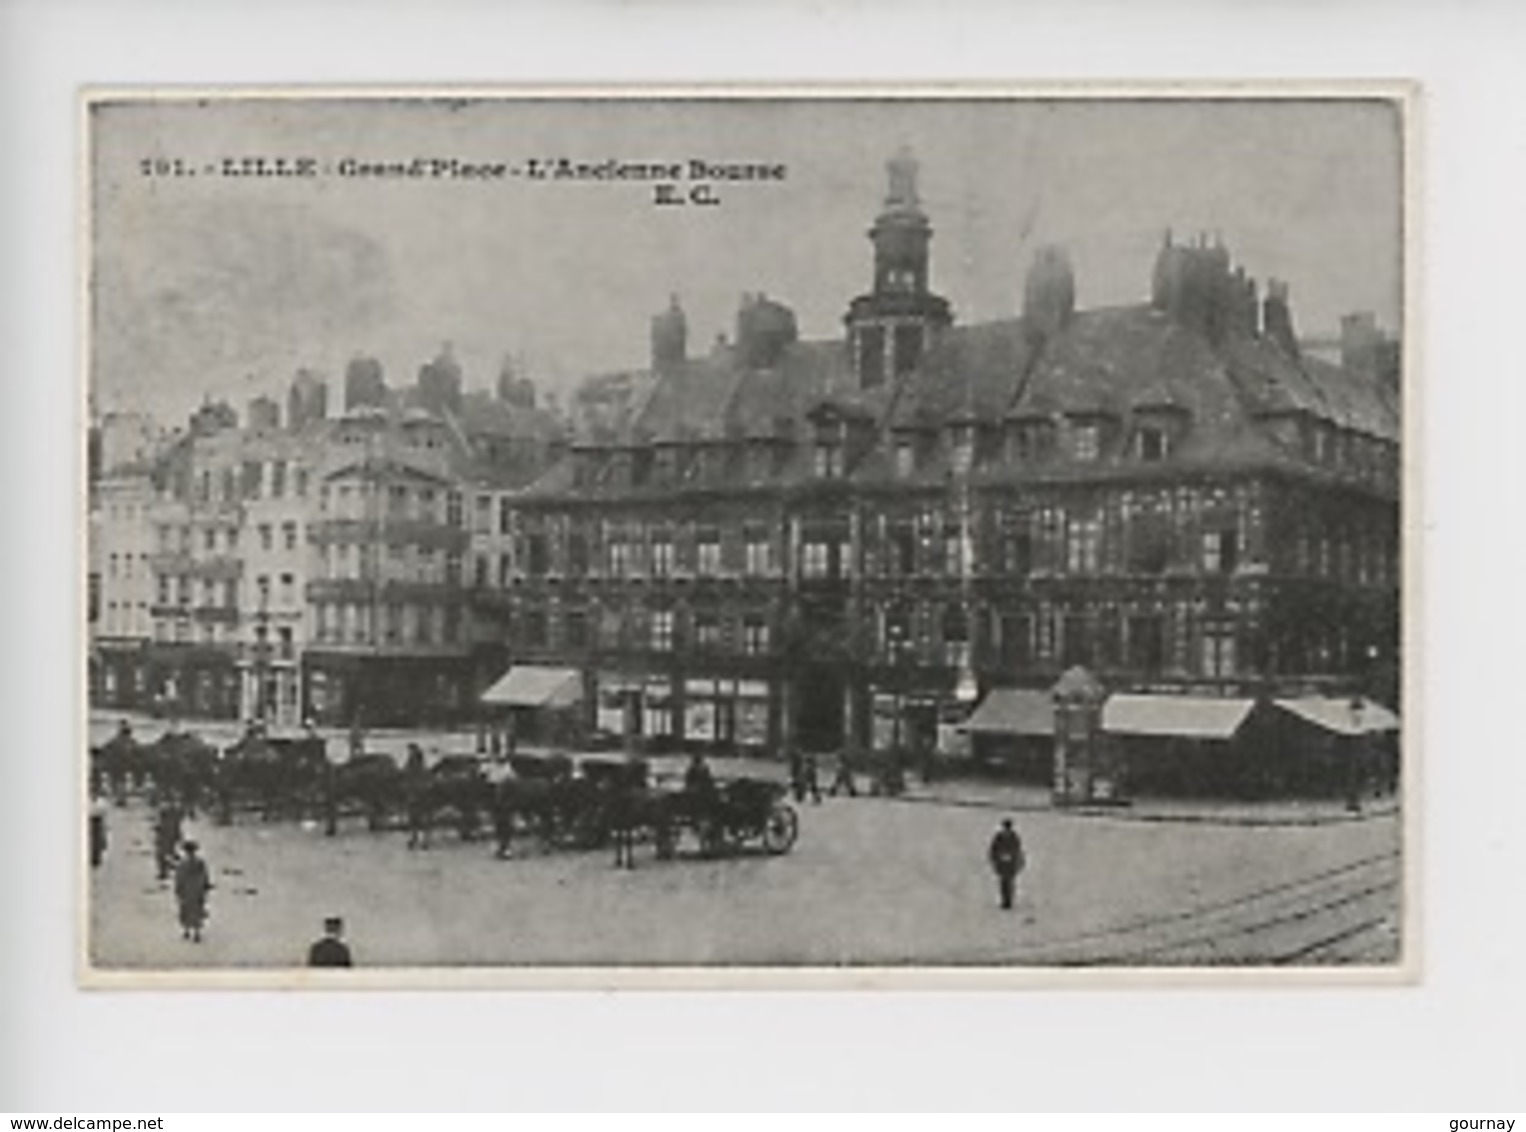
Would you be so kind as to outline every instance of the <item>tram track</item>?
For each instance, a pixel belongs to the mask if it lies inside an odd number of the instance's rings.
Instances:
[[[1163,913],[1139,917],[1050,941],[1037,942],[1001,956],[998,962],[1061,967],[1104,966],[1161,967],[1247,965],[1293,965],[1305,963],[1393,962],[1397,948],[1392,936],[1382,932],[1395,921],[1402,885],[1401,854],[1388,850],[1231,896]]]

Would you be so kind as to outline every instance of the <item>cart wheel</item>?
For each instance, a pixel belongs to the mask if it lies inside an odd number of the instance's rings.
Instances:
[[[770,810],[763,829],[763,845],[766,851],[775,855],[786,853],[791,849],[798,836],[798,817],[794,808],[787,804],[778,803]]]

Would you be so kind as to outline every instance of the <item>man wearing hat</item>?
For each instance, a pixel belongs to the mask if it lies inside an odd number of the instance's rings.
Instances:
[[[324,921],[324,935],[309,948],[307,966],[312,967],[353,967],[352,957],[349,947],[342,941],[343,929],[343,920],[337,916],[329,916]]]
[[[988,852],[989,861],[998,881],[1000,904],[1003,909],[1011,910],[1013,906],[1016,878],[1025,866],[1025,856],[1021,839],[1014,827],[1012,819],[1006,817],[992,839]]]

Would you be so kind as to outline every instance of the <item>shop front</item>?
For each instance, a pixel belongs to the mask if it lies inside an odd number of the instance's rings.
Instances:
[[[481,695],[483,706],[502,715],[503,729],[508,735],[507,749],[511,750],[520,743],[565,748],[580,746],[583,735],[583,677],[578,669],[521,664],[515,665]]]

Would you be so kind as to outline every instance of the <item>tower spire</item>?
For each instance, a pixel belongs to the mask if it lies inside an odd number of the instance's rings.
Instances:
[[[903,144],[887,162],[887,192],[884,204],[886,209],[894,211],[920,209],[917,181],[919,165],[909,147]]]

